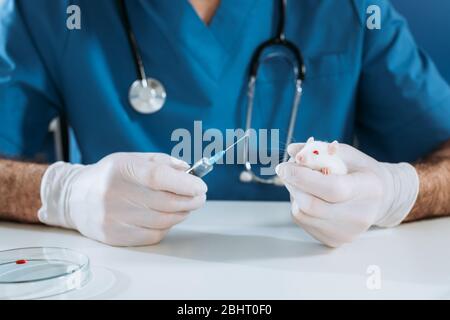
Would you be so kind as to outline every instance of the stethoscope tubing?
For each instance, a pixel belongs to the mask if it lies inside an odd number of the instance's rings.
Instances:
[[[277,38],[273,38],[264,42],[258,46],[255,52],[252,57],[250,67],[250,72],[249,76],[251,80],[252,77],[256,78],[257,74],[260,64],[260,59],[266,49],[273,46],[281,46],[286,48],[290,50],[294,54],[294,58],[297,64],[298,68],[295,75],[297,80],[305,81],[306,70],[303,57],[300,51],[296,45],[290,41],[283,39]]]
[[[299,48],[285,37],[285,27],[287,0],[279,0],[279,11],[280,13],[276,36],[260,44],[255,51],[251,58],[247,94],[247,110],[245,127],[247,133],[251,126],[254,104],[254,98],[256,87],[256,81],[258,72],[262,59],[265,50],[270,47],[277,46],[285,47],[293,54],[295,62],[293,68],[295,76],[295,96],[292,103],[286,140],[286,145],[292,142],[294,131],[295,123],[297,116],[302,94],[302,84],[305,79],[306,73],[306,69],[303,57]],[[244,173],[248,180],[244,182],[255,182],[279,185],[279,181],[275,177],[265,178],[258,177],[252,170],[251,164],[248,159],[249,153],[249,139],[246,139],[244,146],[244,170],[241,174],[241,182]],[[286,149],[283,155],[283,162],[287,161],[289,156]]]
[[[117,0],[117,4],[119,7],[119,12],[121,16],[128,40],[133,57],[133,59],[138,77],[141,81],[145,82],[147,78],[143,61],[140,52],[138,44],[129,19],[129,14],[127,8],[125,4],[125,0]]]

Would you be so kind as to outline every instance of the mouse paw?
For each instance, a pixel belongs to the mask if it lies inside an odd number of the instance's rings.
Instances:
[[[330,173],[330,169],[328,168],[322,168],[321,167],[320,172],[325,175],[329,175]]]

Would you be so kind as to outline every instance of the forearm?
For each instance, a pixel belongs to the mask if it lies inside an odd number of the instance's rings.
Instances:
[[[418,173],[420,180],[419,194],[415,205],[410,213],[404,221],[411,221],[428,218],[450,215],[450,141],[447,141],[443,146],[426,158],[414,165]]]
[[[42,177],[48,165],[29,163],[0,159],[0,220],[6,220],[30,223],[38,223],[37,212],[41,206],[40,195],[40,185]]]

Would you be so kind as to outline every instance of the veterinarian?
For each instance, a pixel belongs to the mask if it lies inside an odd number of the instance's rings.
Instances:
[[[2,0],[0,10],[0,154],[0,218],[27,223],[39,223],[77,230],[86,236],[112,245],[147,245],[159,243],[173,225],[181,222],[208,199],[259,200],[291,200],[294,221],[322,243],[334,247],[351,241],[372,226],[393,227],[403,222],[450,214],[450,89],[428,56],[417,47],[405,21],[386,0],[373,0],[369,3],[380,8],[382,28],[371,30],[366,25],[368,1],[303,1],[181,0],[92,1],[44,0],[34,1]],[[288,162],[277,166],[278,176],[285,186],[241,182],[242,165],[222,165],[204,180],[187,173],[188,164],[169,156],[173,144],[171,133],[178,128],[192,129],[195,120],[201,120],[204,128],[244,128],[248,113],[249,97],[246,90],[253,85],[251,62],[261,44],[275,37],[284,48],[272,47],[265,57],[280,50],[295,63],[294,68],[282,59],[273,59],[267,64],[259,59],[251,127],[256,128],[278,128],[287,135],[293,106],[299,104],[293,127],[293,141],[305,141],[310,135],[321,141],[339,141],[339,155],[350,170],[346,175],[328,175]],[[82,164],[52,161],[52,135],[48,130],[49,124],[57,115],[67,119],[80,149]],[[67,22],[69,12],[79,13],[79,26]],[[293,143],[287,149],[293,157],[303,146]]]

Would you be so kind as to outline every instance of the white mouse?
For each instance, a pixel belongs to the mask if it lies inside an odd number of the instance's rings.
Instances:
[[[310,137],[301,151],[298,152],[295,157],[295,162],[301,165],[321,172],[325,175],[334,174],[343,175],[348,173],[347,167],[343,161],[338,155],[338,151],[339,145],[337,141],[330,143],[319,141],[315,141],[313,137]]]

